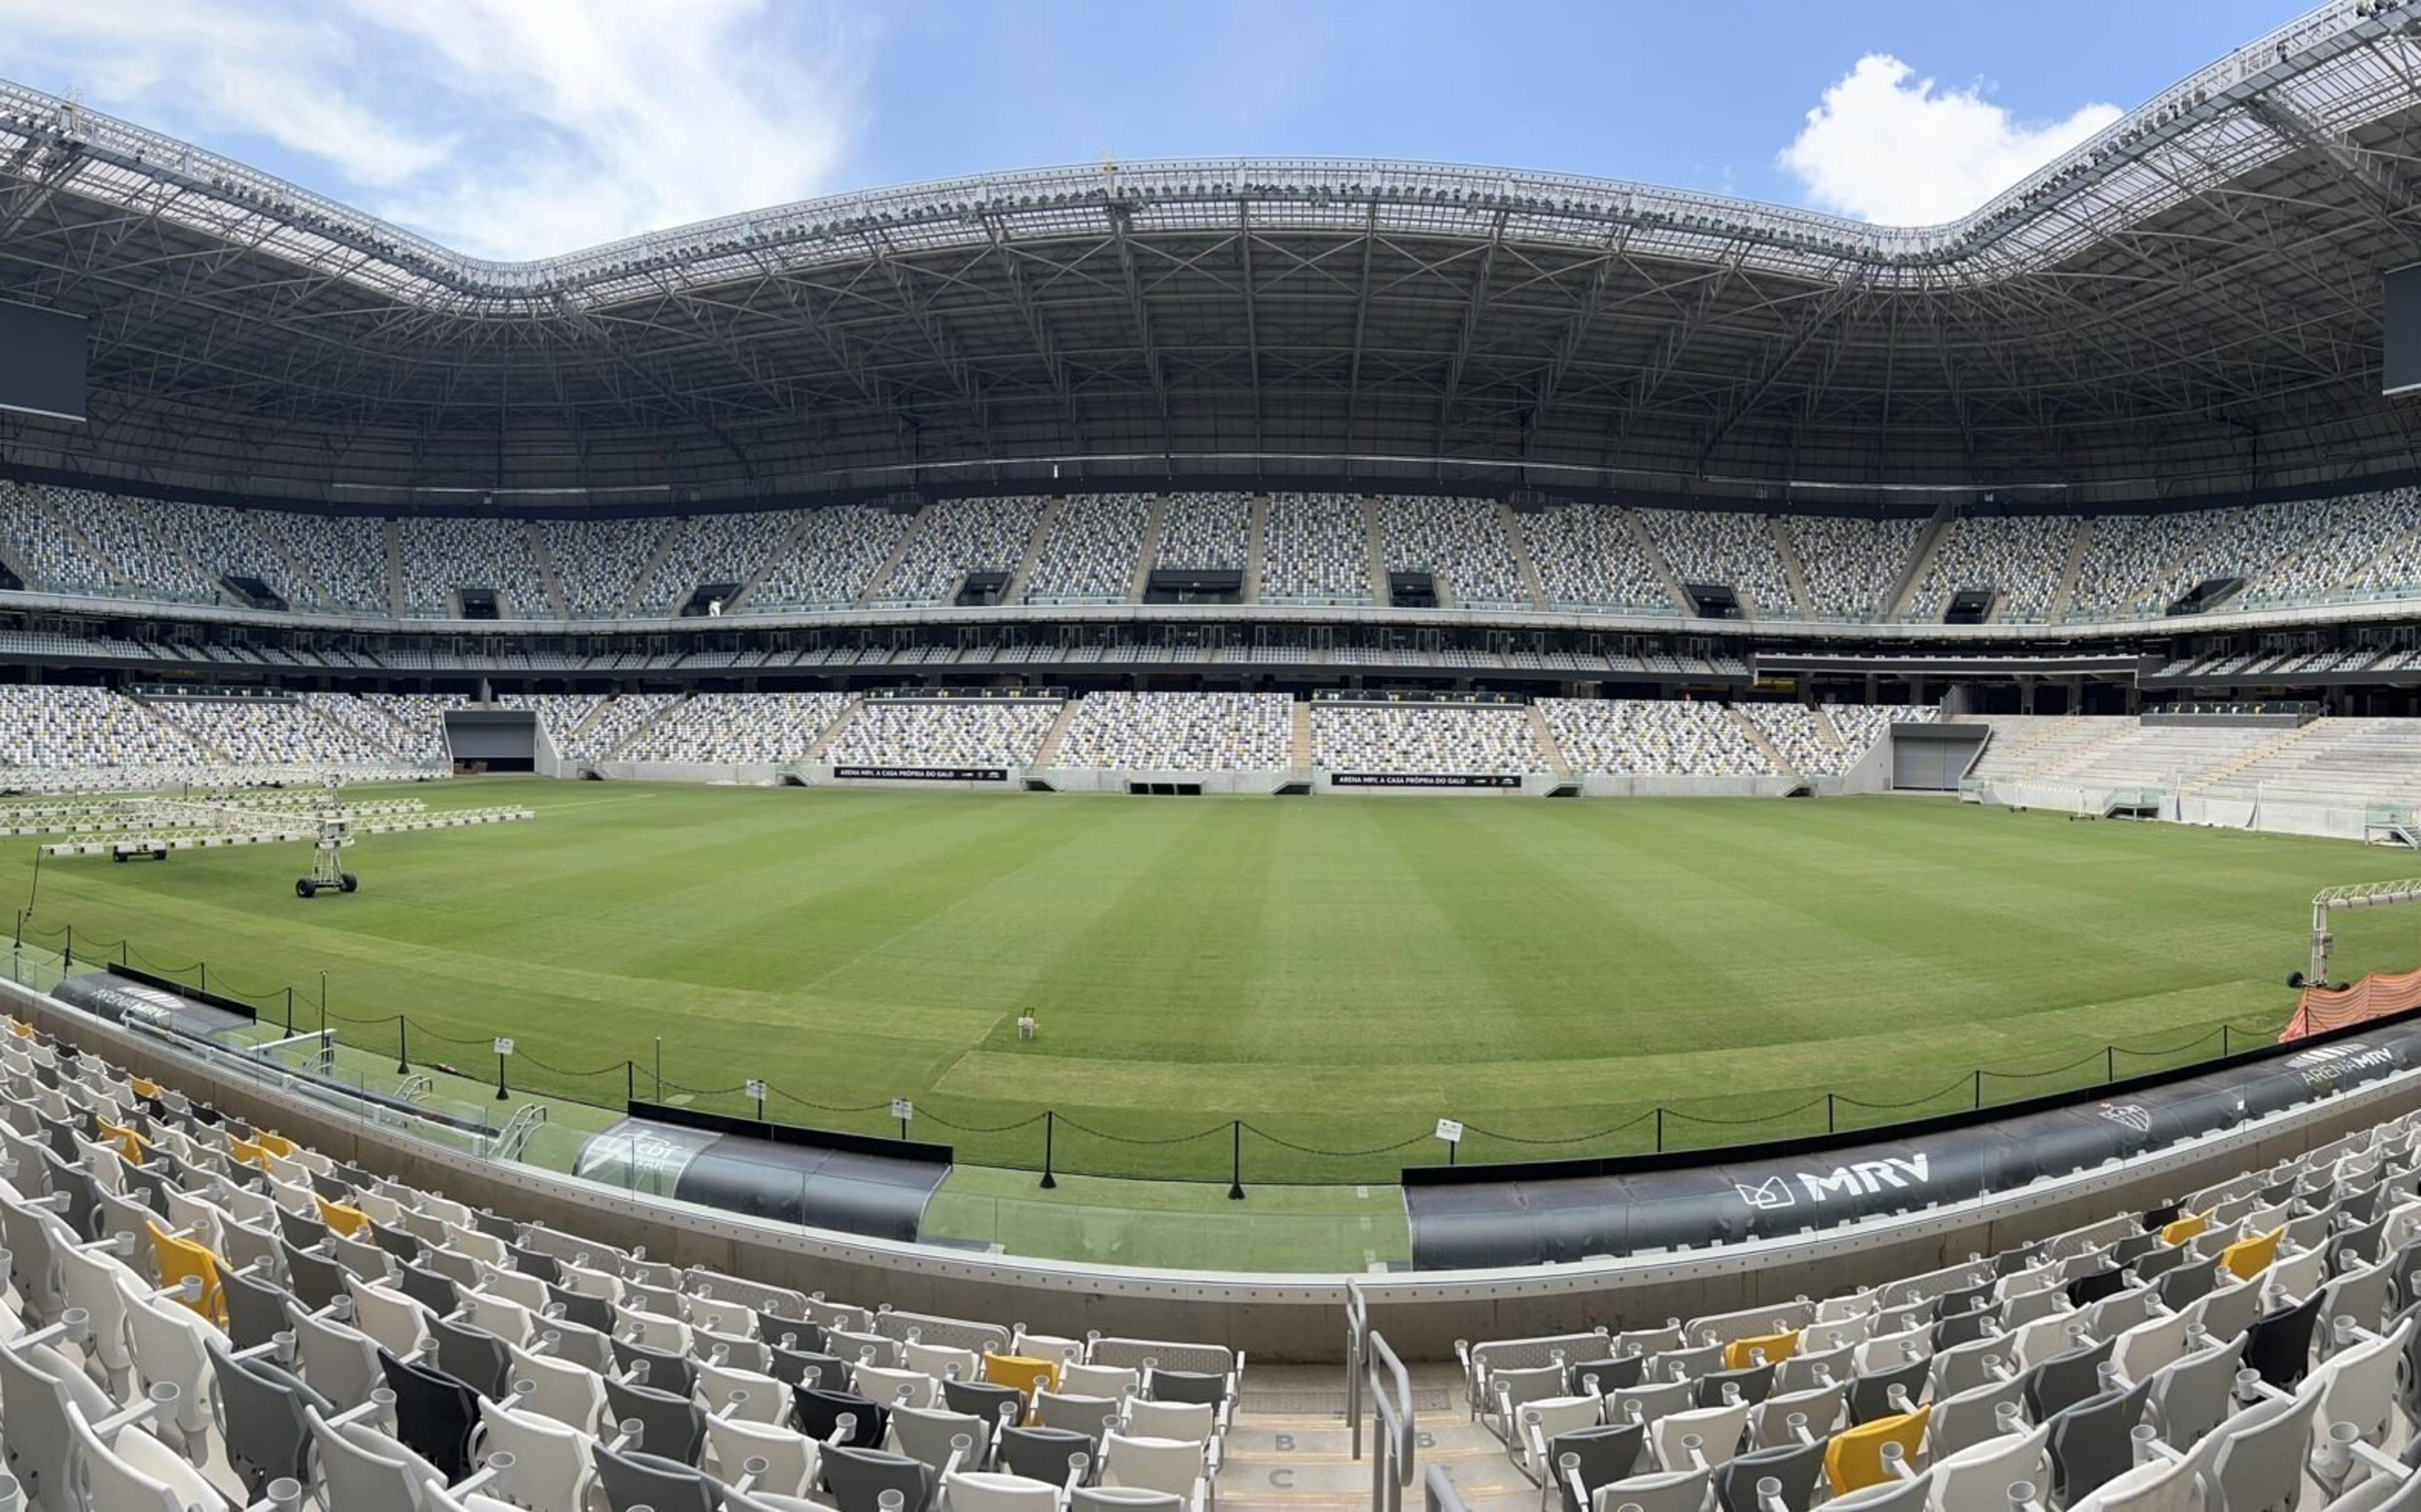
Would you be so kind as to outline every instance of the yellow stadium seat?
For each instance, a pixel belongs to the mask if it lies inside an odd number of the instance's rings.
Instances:
[[[36,1037],[36,1031],[29,1025],[21,1021],[12,1020],[8,1021],[8,1031],[18,1038],[30,1040]]]
[[[1929,1406],[1906,1414],[1874,1420],[1834,1436],[1827,1446],[1824,1457],[1826,1477],[1835,1496],[1881,1483],[1885,1477],[1881,1453],[1885,1443],[1898,1443],[1912,1469],[1915,1466],[1918,1449],[1931,1411]]]
[[[2174,1247],[2184,1243],[2207,1231],[2210,1226],[2209,1214],[2184,1214],[2160,1229],[2160,1238],[2163,1243]]]
[[[322,1222],[330,1228],[350,1239],[361,1237],[361,1231],[370,1221],[367,1213],[351,1207],[335,1203],[315,1195],[315,1201]]]
[[[112,1146],[126,1162],[139,1166],[147,1164],[144,1144],[134,1130],[96,1118],[96,1127],[101,1142]]]
[[[2266,1234],[2237,1241],[2222,1250],[2218,1263],[2241,1280],[2251,1280],[2272,1264],[2284,1233],[2283,1226]]]
[[[140,1077],[130,1075],[128,1079],[129,1086],[138,1097],[146,1099],[158,1099],[162,1093],[161,1087],[156,1083]]]
[[[291,1159],[297,1147],[293,1142],[270,1130],[256,1130],[255,1142],[260,1148],[282,1159]]]
[[[258,1145],[244,1141],[230,1134],[228,1138],[230,1152],[234,1160],[240,1163],[256,1167],[264,1166],[264,1152]]]
[[[1060,1382],[1060,1364],[1057,1360],[996,1354],[986,1350],[982,1357],[981,1379],[990,1383],[1011,1387],[1030,1397],[1037,1388],[1056,1392]]]
[[[171,1236],[155,1223],[146,1223],[163,1286],[178,1286],[191,1276],[199,1278],[202,1286],[197,1300],[175,1299],[224,1330],[227,1322],[217,1258],[208,1249],[197,1243]]]
[[[1730,1370],[1751,1368],[1755,1363],[1753,1354],[1761,1351],[1765,1364],[1776,1364],[1796,1353],[1800,1336],[1797,1331],[1732,1341],[1726,1348],[1725,1366]]]

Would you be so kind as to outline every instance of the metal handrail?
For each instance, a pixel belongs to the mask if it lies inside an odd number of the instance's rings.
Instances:
[[[1367,1302],[1357,1282],[1347,1281],[1348,1412],[1351,1426],[1352,1457],[1361,1458],[1363,1399],[1366,1394],[1383,1431],[1376,1435],[1372,1458],[1372,1512],[1401,1512],[1404,1488],[1414,1479],[1415,1457],[1414,1411],[1408,1375],[1398,1355],[1369,1322]],[[1393,1395],[1378,1374],[1382,1364],[1392,1379]]]
[[[1424,1512],[1469,1512],[1453,1481],[1450,1472],[1443,1466],[1430,1466],[1424,1475]]]

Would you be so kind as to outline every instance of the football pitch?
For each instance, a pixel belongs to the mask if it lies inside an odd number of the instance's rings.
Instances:
[[[315,1027],[320,973],[344,1043],[492,1079],[492,1036],[514,1037],[513,1088],[618,1108],[627,1091],[722,1112],[754,1112],[743,1083],[771,1083],[768,1115],[788,1122],[895,1134],[890,1099],[913,1099],[914,1136],[955,1145],[964,1163],[1031,1169],[1042,1161],[1046,1121],[1062,1173],[1226,1182],[1239,1161],[1248,1183],[1387,1183],[1400,1165],[1444,1161],[1436,1119],[1464,1122],[1463,1161],[1637,1152],[1866,1126],[2097,1082],[2250,1047],[2285,1021],[2315,889],[2421,870],[2409,856],[2337,843],[2023,814],[1928,800],[1540,802],[1468,799],[1173,800],[570,784],[495,778],[415,789],[438,806],[528,803],[535,823],[365,839],[348,857],[364,888],[353,896],[296,899],[304,846],[181,853],[164,863],[43,862],[28,946],[73,926],[79,958],[108,957],[253,997],[267,1023]],[[2421,964],[2421,910],[2346,917],[2338,974]],[[14,908],[35,887],[30,839],[2,862]]]

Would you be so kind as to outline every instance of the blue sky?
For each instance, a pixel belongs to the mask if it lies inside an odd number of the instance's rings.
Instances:
[[[2171,81],[2296,14],[2293,7],[2210,0],[2192,6],[2046,0],[1994,6],[1968,0],[1734,0],[1728,5],[1539,4],[1525,0],[1192,0],[1179,6],[1075,0],[0,0],[0,77],[58,92],[213,148],[484,256],[528,257],[821,193],[1011,167],[1193,155],[1362,155],[1479,163],[1637,179],[1905,223],[1950,219]]]

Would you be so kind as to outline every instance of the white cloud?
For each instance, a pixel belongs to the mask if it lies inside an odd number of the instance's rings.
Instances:
[[[91,105],[242,158],[258,142],[292,158],[285,171],[319,189],[474,254],[515,259],[566,252],[636,233],[810,196],[831,186],[857,133],[868,32],[832,0],[0,0],[0,30],[10,55],[0,70],[34,85],[75,85]]]
[[[1778,165],[1800,180],[1806,202],[1817,208],[1886,225],[1925,226],[1955,220],[2117,119],[2123,112],[2109,103],[2085,104],[2060,120],[2022,123],[1978,87],[1944,88],[1890,54],[1867,55],[1825,91],[1797,136],[1776,156]]]

